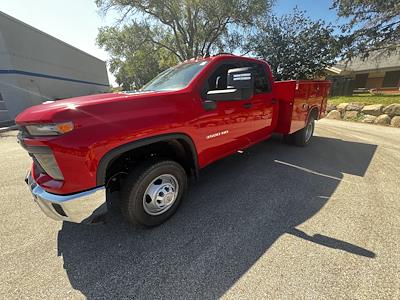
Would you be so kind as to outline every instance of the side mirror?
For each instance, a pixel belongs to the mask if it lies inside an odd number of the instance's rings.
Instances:
[[[253,68],[249,67],[239,68],[229,69],[227,75],[227,89],[221,90],[212,90],[207,92],[207,99],[214,101],[223,101],[242,100],[246,100],[250,99],[253,95],[254,91],[254,73]]]
[[[229,69],[228,72],[227,77],[228,75],[227,82],[228,88],[246,89],[253,90],[254,86],[254,73],[253,68],[249,67],[245,67],[241,68]]]

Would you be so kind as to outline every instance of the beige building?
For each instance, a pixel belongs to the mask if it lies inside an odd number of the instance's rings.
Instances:
[[[340,63],[326,69],[327,71],[327,77],[333,80],[337,80],[344,79],[351,80],[351,86],[355,91],[372,90],[370,89],[381,91],[387,93],[395,93],[399,92],[400,84],[400,51],[387,55],[376,53],[364,60],[356,58],[346,64]]]

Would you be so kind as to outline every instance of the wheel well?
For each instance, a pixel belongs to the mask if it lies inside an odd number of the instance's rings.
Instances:
[[[312,108],[309,113],[309,117],[312,116],[313,116],[315,120],[317,120],[319,115],[319,111],[318,106],[317,108],[316,106]]]
[[[121,178],[124,178],[136,165],[144,160],[156,159],[160,159],[160,158],[173,160],[182,165],[188,176],[197,176],[197,163],[194,158],[191,145],[184,139],[175,138],[177,139],[171,139],[159,141],[148,144],[128,150],[114,157],[107,165],[105,172],[104,184],[114,190],[119,189],[120,182]]]

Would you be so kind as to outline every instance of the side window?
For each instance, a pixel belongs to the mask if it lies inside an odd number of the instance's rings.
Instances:
[[[266,71],[265,65],[261,64],[256,64],[253,66],[255,69],[255,94],[264,93],[270,92],[271,90],[270,80]]]
[[[206,81],[201,93],[204,100],[208,91],[213,90],[223,90],[227,88],[227,74],[229,69],[244,67],[250,67],[254,68],[254,76],[255,74],[254,83],[254,94],[266,93],[271,91],[271,87],[270,80],[266,71],[265,65],[260,63],[238,62],[225,62],[218,66],[212,73]]]

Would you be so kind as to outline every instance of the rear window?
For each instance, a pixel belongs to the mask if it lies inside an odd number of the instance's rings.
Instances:
[[[252,68],[253,67],[255,71],[255,92],[256,94],[270,92],[271,90],[270,80],[266,71],[265,65],[261,64],[253,64]]]

